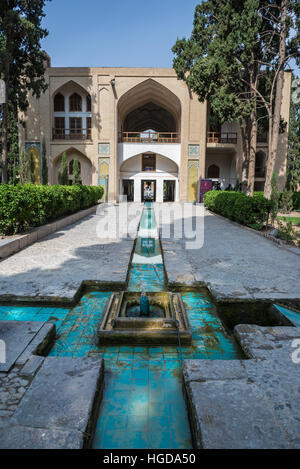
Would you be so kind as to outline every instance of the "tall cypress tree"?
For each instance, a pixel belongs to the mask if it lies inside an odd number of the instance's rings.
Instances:
[[[46,148],[46,144],[45,137],[43,137],[42,146],[42,183],[43,185],[47,185],[48,183],[48,170],[47,159]]]
[[[60,169],[58,173],[58,181],[60,185],[68,185],[69,181],[68,177],[68,173],[67,156],[65,151],[62,156],[62,164]]]
[[[76,157],[73,161],[73,177],[72,184],[75,185],[80,185],[81,183],[81,175],[79,166],[79,162],[77,158]]]

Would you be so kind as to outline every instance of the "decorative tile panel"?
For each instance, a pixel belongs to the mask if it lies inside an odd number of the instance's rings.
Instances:
[[[108,143],[99,143],[98,147],[98,151],[99,155],[110,155],[110,144]]]
[[[189,157],[196,156],[200,156],[200,145],[189,145],[188,150],[188,155]]]

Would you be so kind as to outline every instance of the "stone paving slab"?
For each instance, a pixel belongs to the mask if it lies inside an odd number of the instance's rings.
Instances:
[[[274,362],[279,361],[279,365],[285,363],[286,366],[293,364],[291,357],[293,350],[292,344],[293,340],[300,339],[300,328],[292,327],[261,327],[254,325],[241,324],[235,327],[234,334],[246,354],[249,358],[253,358],[271,360]]]
[[[239,382],[233,381],[218,381],[199,383],[194,381],[190,385],[190,395],[196,414],[197,427],[200,427],[198,439],[201,439],[201,447],[207,449],[274,449],[287,447],[285,436],[275,419],[270,406],[262,391],[254,384],[243,381]]]
[[[83,447],[84,439],[83,434],[78,431],[72,431],[57,429],[50,429],[36,428],[14,425],[10,425],[12,426],[0,428],[0,449],[79,449]]]
[[[21,346],[20,351],[26,343],[24,340],[29,327],[35,332],[30,335],[30,341],[23,352],[6,372],[0,372],[0,428],[11,426],[11,420],[10,420],[28,389],[35,374],[38,370],[44,359],[44,357],[32,354],[37,353],[42,353],[50,348],[55,334],[55,324],[46,324],[42,322],[15,322],[10,321],[9,323],[13,329],[13,333],[17,341],[10,341],[9,346],[16,347],[16,351]],[[0,321],[0,333],[1,331],[1,326],[4,321]]]
[[[300,448],[300,364],[292,361],[293,343],[295,339],[300,339],[300,329],[291,327],[264,327],[249,325],[240,325],[235,328],[235,335],[249,360],[229,361],[185,360],[183,367],[183,373],[194,438],[198,448],[254,449]]]
[[[89,428],[92,413],[96,399],[100,400],[103,380],[104,363],[102,359],[87,358],[53,357],[47,357],[17,409],[13,417],[13,424],[37,428],[58,429],[85,433]]]
[[[96,230],[103,225],[106,212],[106,208],[101,206],[98,212],[74,224],[60,230],[39,241],[6,259],[0,260],[0,299],[12,300],[17,298],[37,300],[41,298],[54,299],[64,299],[72,301],[83,281],[96,282],[114,282],[126,285],[127,273],[134,243],[134,237],[123,238],[119,239],[99,238]],[[132,232],[136,232],[140,217],[128,217]],[[113,226],[114,216],[112,212],[106,216],[106,224]],[[120,207],[115,207],[115,212],[118,217]]]
[[[31,343],[35,336],[42,327],[44,323],[38,322],[30,322],[8,321],[0,321],[0,340],[3,340],[5,344],[6,358],[5,364],[0,362],[0,372],[8,372],[25,349]]]
[[[204,245],[201,249],[186,250],[185,240],[179,239],[162,239],[165,267],[169,283],[174,284],[206,284],[214,296],[218,299],[236,298],[251,299],[283,299],[287,298],[300,299],[300,267],[299,256],[281,248],[269,240],[231,222],[205,211],[204,219]]]

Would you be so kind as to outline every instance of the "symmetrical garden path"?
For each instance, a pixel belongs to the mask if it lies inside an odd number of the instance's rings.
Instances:
[[[300,256],[290,252],[252,231],[205,211],[204,216],[204,244],[201,249],[185,250],[185,241],[181,239],[162,239],[165,267],[169,283],[190,284],[204,282],[216,298],[272,299],[287,298],[300,298]]]

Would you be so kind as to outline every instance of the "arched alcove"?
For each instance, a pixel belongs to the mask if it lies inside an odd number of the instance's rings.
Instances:
[[[74,159],[78,159],[81,176],[83,186],[84,185],[92,185],[92,173],[93,167],[91,162],[88,157],[81,152],[75,148],[71,147],[65,151],[67,157],[67,161],[69,180],[69,184],[73,183],[72,182],[73,172],[73,167]],[[55,180],[54,183],[58,183],[58,172],[61,167],[62,161],[62,154],[65,152],[62,152],[55,158],[53,163],[54,173]]]
[[[210,179],[218,179],[220,176],[220,170],[219,166],[213,164],[209,166],[207,172],[207,177]]]
[[[157,132],[180,132],[181,122],[181,104],[178,97],[166,87],[152,79],[148,79],[128,90],[119,100],[118,105],[118,119],[119,131],[130,132],[142,132],[149,129],[153,129]]]

